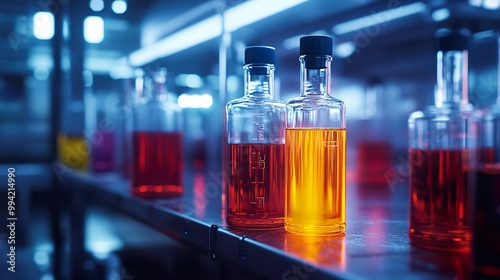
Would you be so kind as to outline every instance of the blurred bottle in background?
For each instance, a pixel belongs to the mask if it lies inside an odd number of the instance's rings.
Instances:
[[[61,131],[58,137],[58,153],[60,162],[73,169],[84,172],[88,171],[90,155],[90,150],[85,137],[85,109],[84,111],[85,104],[84,100],[78,101],[71,100],[64,103],[62,112],[61,125]]]
[[[475,270],[479,277],[489,276],[493,279],[495,277],[500,279],[500,242],[497,240],[500,235],[500,85],[497,90],[497,103],[492,105],[483,112],[479,122],[478,131],[478,144],[477,163],[475,203],[474,243],[473,248]],[[499,61],[499,72],[500,70],[500,37],[498,41]]]
[[[132,193],[137,196],[144,197],[170,197],[179,195],[183,193],[182,179],[184,167],[182,141],[182,111],[178,104],[172,100],[167,98],[166,83],[166,69],[163,68],[152,73],[152,77],[145,76],[143,80],[144,86],[144,101],[139,101],[133,110],[132,155]],[[136,96],[140,95],[136,91]]]
[[[113,94],[106,92],[100,92],[93,94],[93,101],[87,100],[87,105],[92,104],[94,108],[91,111],[87,110],[87,114],[93,114],[89,119],[89,123],[87,126],[87,131],[91,146],[91,166],[92,171],[99,172],[112,171],[116,169],[115,162],[115,141],[117,116],[114,111],[113,104]]]
[[[392,157],[392,148],[391,144],[388,140],[387,133],[388,133],[387,124],[377,109],[381,107],[379,100],[384,94],[384,84],[379,78],[372,78],[365,89],[365,107],[364,118],[360,120],[363,134],[357,145],[357,165],[356,174],[359,183],[364,186],[387,186],[386,174],[391,169]]]
[[[279,228],[283,226],[284,196],[284,141],[285,107],[284,102],[274,98],[274,67],[276,56],[274,48],[265,46],[253,46],[245,48],[244,85],[244,96],[231,101],[226,106],[228,151],[224,170],[228,171],[226,191],[227,207],[227,222],[231,227],[256,229],[273,228]]]
[[[468,102],[468,48],[469,33],[465,30],[439,30],[436,34],[438,40],[437,65],[437,81],[434,106],[428,106],[425,110],[412,113],[408,121],[409,129],[409,137],[410,187],[410,210],[409,233],[410,242],[415,245],[432,249],[456,251],[470,251],[472,243],[473,171],[473,163],[476,144],[476,135],[477,123],[473,115],[473,107]]]
[[[129,79],[124,79],[124,85],[123,94],[121,94],[119,103],[120,103],[118,126],[117,130],[120,136],[116,138],[118,168],[125,179],[132,179],[133,166],[132,151],[133,114],[135,107],[140,105],[145,102],[146,83],[144,82],[147,80],[146,75],[143,69],[137,68]]]

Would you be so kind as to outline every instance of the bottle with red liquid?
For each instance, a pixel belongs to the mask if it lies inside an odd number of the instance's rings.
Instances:
[[[226,106],[227,128],[227,158],[225,162],[225,169],[227,173],[226,184],[227,214],[227,222],[229,226],[237,228],[256,229],[281,228],[283,224],[284,198],[284,146],[285,104],[274,97],[274,78],[275,48],[266,46],[254,46],[245,48],[244,84],[245,92],[243,97],[230,101]]]
[[[161,69],[152,74],[152,78],[147,75],[143,80],[145,84],[144,101],[135,106],[133,112],[132,155],[132,193],[137,196],[154,198],[161,197],[171,197],[180,195],[183,191],[182,181],[183,169],[182,135],[181,128],[182,124],[181,109],[177,103],[172,100],[167,99],[166,84],[166,69]]]
[[[483,278],[500,278],[500,243],[498,239],[500,236],[500,86],[497,98],[497,103],[485,110],[480,119],[478,132],[478,150],[477,157],[478,161],[476,169],[475,208],[474,235],[473,250],[475,271],[478,277]],[[499,39],[499,55],[500,53],[500,37]]]
[[[436,34],[438,40],[437,65],[437,83],[435,91],[435,106],[428,106],[425,110],[412,113],[408,121],[409,129],[410,194],[409,238],[412,245],[431,249],[466,252],[471,250],[472,240],[473,184],[473,168],[476,139],[477,122],[473,115],[473,107],[468,103],[467,66],[468,30],[439,30]]]

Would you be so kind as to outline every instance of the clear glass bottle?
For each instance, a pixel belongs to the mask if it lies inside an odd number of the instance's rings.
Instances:
[[[243,97],[230,101],[226,106],[227,130],[227,157],[224,170],[228,172],[226,181],[227,217],[227,222],[229,226],[237,228],[256,229],[278,228],[283,226],[283,215],[284,193],[283,187],[284,173],[284,142],[285,104],[274,97],[274,80],[275,48],[266,46],[253,46],[245,48],[244,84],[245,93]]]
[[[182,120],[181,109],[176,102],[167,99],[166,84],[166,70],[162,69],[152,74],[152,78],[147,76],[143,79],[145,91],[144,101],[133,108],[132,157],[132,193],[137,196],[144,197],[170,197],[180,195],[183,191],[182,180],[184,164],[183,160],[182,137]]]
[[[111,106],[114,96],[108,93],[101,92],[93,94],[93,109],[92,115],[89,119],[93,121],[87,126],[90,128],[90,132],[91,156],[91,167],[94,172],[99,172],[114,171],[116,167],[115,158],[116,146],[116,125],[114,124],[117,120],[116,117],[111,110]]]
[[[346,138],[345,103],[330,95],[331,66],[332,56],[332,38],[327,36],[319,36],[313,35],[300,38],[300,96],[289,100],[286,104],[286,121],[285,190],[285,229],[293,233],[308,235],[319,235],[340,234],[344,232],[346,227],[345,212],[346,207],[345,190]]]
[[[411,114],[408,121],[409,129],[410,191],[410,209],[409,236],[410,242],[414,245],[431,249],[457,251],[470,251],[472,238],[472,215],[473,199],[472,195],[473,173],[473,157],[475,153],[477,122],[473,115],[473,107],[468,102],[468,54],[467,47],[469,34],[466,30],[439,30],[436,34],[438,39],[437,66],[437,83],[435,91],[435,105]]]
[[[477,156],[478,162],[476,172],[474,235],[473,248],[475,270],[479,277],[496,277],[500,278],[500,243],[498,239],[500,235],[500,129],[500,85],[498,89],[497,103],[493,105],[483,113],[479,122],[478,137],[478,151]],[[500,37],[498,43],[500,53]],[[500,69],[500,55],[499,57],[499,71]]]

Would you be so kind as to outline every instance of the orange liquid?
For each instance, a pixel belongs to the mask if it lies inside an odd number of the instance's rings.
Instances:
[[[325,235],[345,232],[346,224],[345,213],[346,209],[345,194],[345,168],[346,162],[345,149],[346,133],[345,129],[286,129],[285,183],[286,187],[285,220],[285,229],[293,233],[308,235]]]
[[[410,227],[409,236],[411,243],[418,246],[432,249],[456,251],[469,251],[472,243],[471,217],[473,204],[472,195],[469,191],[465,161],[467,154],[467,150],[420,150],[410,149],[409,153],[412,164],[411,169]]]
[[[254,229],[275,228],[283,226],[283,215],[284,193],[283,189],[284,173],[284,144],[229,144],[229,149],[228,162],[230,170],[227,180],[228,184],[227,197],[227,222],[230,226],[238,228]]]

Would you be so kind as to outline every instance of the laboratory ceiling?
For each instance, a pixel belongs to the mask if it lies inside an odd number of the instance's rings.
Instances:
[[[276,46],[282,57],[297,56],[298,35],[320,33],[334,35],[335,44],[349,43],[354,45],[355,51],[363,51],[368,43],[371,48],[378,47],[395,51],[402,48],[414,46],[416,42],[429,39],[437,28],[444,26],[462,26],[470,28],[476,33],[500,30],[500,18],[498,9],[486,9],[480,4],[493,1],[455,1],[433,0],[416,1],[400,0],[381,1],[365,0],[339,1],[327,0],[311,0],[264,19],[244,26],[230,33],[230,39],[234,47],[252,44],[263,44]],[[147,45],[152,44],[179,31],[217,14],[221,7],[228,9],[243,4],[245,0],[210,1],[202,0],[127,0],[128,10],[122,14],[114,14],[110,7],[113,0],[104,0],[104,10],[95,13],[89,8],[81,12],[87,15],[98,15],[104,19],[105,37],[100,44],[85,44],[85,67],[96,73],[105,74],[113,64]],[[77,0],[17,0],[15,1],[0,1],[0,74],[29,74],[38,66],[51,67],[51,41],[37,39],[33,37],[33,16],[37,11],[53,10]],[[220,36],[194,46],[148,63],[174,65],[178,73],[194,71],[204,75],[214,71],[212,65],[218,61]],[[367,17],[379,22],[370,26],[335,32],[336,25]],[[389,9],[411,6],[413,10],[401,10],[395,14]],[[344,53],[349,50],[349,45],[345,45]],[[470,3],[480,3],[476,7]]]

